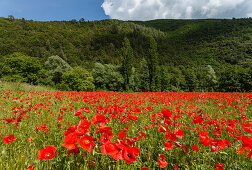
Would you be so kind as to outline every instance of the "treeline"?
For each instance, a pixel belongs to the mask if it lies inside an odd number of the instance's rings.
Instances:
[[[0,79],[8,81],[20,81],[32,84],[38,84],[50,86],[63,90],[88,91],[134,91],[138,92],[155,91],[227,91],[247,92],[251,91],[252,49],[252,36],[251,32],[252,22],[250,18],[244,19],[222,20],[158,20],[143,22],[126,22],[115,20],[110,20],[86,22],[84,19],[67,21],[37,22],[11,17],[7,18],[0,18]]]
[[[58,56],[51,56],[45,63],[41,63],[40,59],[35,57],[30,57],[21,53],[15,53],[4,57],[0,65],[0,80],[25,82],[34,85],[39,85],[50,86],[60,90],[71,91],[116,91],[139,92],[147,92],[151,91],[156,92],[183,91],[203,91],[240,92],[252,92],[252,67],[246,68],[232,66],[224,68],[217,73],[211,65],[202,65],[198,67],[187,67],[181,66],[177,67],[168,65],[156,65],[149,61],[144,57],[136,68],[126,64],[119,66],[108,64],[95,63],[93,68],[90,72],[81,66],[71,67],[68,63]],[[129,53],[131,49],[123,49]],[[130,61],[130,59],[125,56],[125,60]],[[127,40],[126,38],[125,45],[127,45]]]

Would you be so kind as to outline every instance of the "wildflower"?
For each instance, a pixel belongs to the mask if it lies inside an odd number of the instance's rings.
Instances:
[[[197,145],[193,145],[190,147],[194,150],[199,151],[198,146]]]
[[[27,167],[27,169],[25,170],[34,170],[34,166],[31,166]]]
[[[156,160],[159,162],[160,162],[160,166],[161,168],[165,168],[168,164],[165,160],[166,155],[161,154],[159,157],[160,158]]]
[[[51,159],[57,154],[56,149],[55,147],[51,146],[47,146],[47,147],[40,150],[37,156],[39,160],[40,159],[43,160],[47,160]]]
[[[3,141],[5,144],[12,143],[16,138],[15,139],[14,134],[13,134],[9,136],[5,136],[3,140]]]
[[[173,148],[173,144],[170,142],[165,142],[164,146],[165,144],[165,149],[168,150],[173,150],[172,146]]]
[[[84,136],[79,139],[77,139],[77,141],[82,148],[89,152],[91,152],[93,148],[93,146],[97,146],[96,145],[93,141],[93,139],[91,135],[89,136],[90,135],[86,135]]]

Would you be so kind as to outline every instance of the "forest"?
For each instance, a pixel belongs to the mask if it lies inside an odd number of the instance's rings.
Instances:
[[[68,91],[113,91],[136,92],[167,92],[171,91],[200,92],[206,91],[213,92],[252,92],[252,18],[228,19],[204,19],[176,20],[172,19],[145,21],[126,21],[114,20],[86,21],[82,18],[79,20],[42,22],[16,18],[10,16],[6,18],[0,18],[0,81],[15,81],[28,83],[34,85],[50,86],[56,89]]]

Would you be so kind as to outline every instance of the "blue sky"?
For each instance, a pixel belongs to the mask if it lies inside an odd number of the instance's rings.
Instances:
[[[8,17],[8,15],[12,15],[16,18],[20,18],[31,19],[40,21],[59,20],[67,20],[76,19],[78,20],[83,17],[86,20],[96,20],[109,19],[109,16],[106,16],[102,7],[103,0],[0,0],[0,17]]]
[[[141,20],[164,19],[187,19],[210,18],[237,18],[252,17],[252,0],[0,0],[0,17],[7,17],[8,15],[12,15],[16,18],[20,18],[31,19],[40,21],[63,20],[68,20],[84,18],[87,20],[99,20],[113,18],[111,19],[130,20]]]

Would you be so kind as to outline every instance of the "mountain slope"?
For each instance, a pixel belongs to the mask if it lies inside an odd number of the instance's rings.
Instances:
[[[67,61],[72,65],[83,65],[91,67],[94,62],[108,63],[117,64],[121,64],[121,49],[123,39],[126,35],[129,39],[133,48],[135,58],[134,63],[138,63],[141,58],[146,55],[146,35],[152,35],[156,39],[158,46],[159,60],[160,64],[173,64],[177,65],[198,64],[208,64],[217,65],[229,63],[233,64],[245,64],[251,62],[252,46],[252,19],[219,20],[215,19],[203,20],[157,20],[141,22],[137,21],[133,21],[127,22],[115,20],[108,20],[88,22],[64,21],[46,22],[38,22],[23,20],[10,21],[5,18],[0,18],[0,57],[15,52],[22,52],[30,56],[40,57],[44,60],[52,55],[58,55]]]

